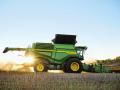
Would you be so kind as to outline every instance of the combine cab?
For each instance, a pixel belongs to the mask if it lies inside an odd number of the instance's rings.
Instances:
[[[71,73],[80,73],[83,69],[83,67],[81,61],[84,60],[84,51],[88,48],[84,46],[76,46],[74,45],[78,42],[76,42],[76,36],[74,35],[70,35],[56,34],[55,39],[52,40],[53,43],[33,43],[31,48],[10,48],[8,47],[2,52],[5,53],[9,51],[25,51],[25,55],[28,56],[32,56],[34,60],[34,65],[33,63],[34,71],[39,72],[46,72],[48,70],[63,70],[64,72]]]

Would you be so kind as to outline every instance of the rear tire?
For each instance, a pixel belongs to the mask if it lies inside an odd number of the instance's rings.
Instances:
[[[47,72],[49,68],[49,64],[46,60],[42,59],[41,58],[39,62],[38,60],[34,66],[34,71],[37,72]]]
[[[77,58],[71,58],[66,62],[64,63],[64,67],[63,71],[67,73],[81,73],[83,69],[83,67],[81,61]]]

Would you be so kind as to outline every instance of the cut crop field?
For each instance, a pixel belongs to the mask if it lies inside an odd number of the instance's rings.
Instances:
[[[0,90],[120,90],[120,74],[111,73],[111,74],[102,74],[84,73],[80,74],[62,73],[34,73],[30,72],[26,73],[22,72],[0,72]]]

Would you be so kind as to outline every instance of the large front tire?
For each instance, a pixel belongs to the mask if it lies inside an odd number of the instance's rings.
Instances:
[[[64,67],[63,71],[69,73],[81,73],[83,69],[83,67],[81,61],[77,58],[71,58],[66,62],[64,63]]]

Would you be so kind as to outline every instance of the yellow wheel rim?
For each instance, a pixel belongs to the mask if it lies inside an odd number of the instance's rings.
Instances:
[[[36,68],[37,70],[37,71],[41,72],[45,69],[44,68],[43,64],[38,64]]]
[[[80,64],[76,62],[72,62],[70,68],[71,66],[71,70],[74,71],[78,71],[80,67],[79,65]]]

